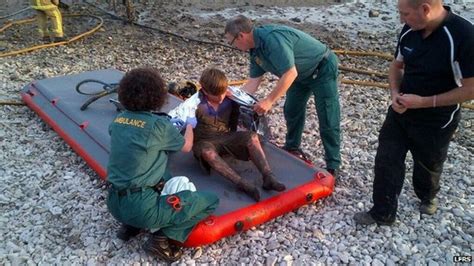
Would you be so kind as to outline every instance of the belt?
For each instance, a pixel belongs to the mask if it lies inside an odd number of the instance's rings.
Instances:
[[[323,62],[328,58],[331,53],[331,51],[330,49],[326,47],[326,49],[324,53],[322,58],[316,67],[312,75],[312,78],[315,79],[317,78],[319,70],[323,66]]]
[[[152,188],[156,192],[159,194],[161,194],[161,192],[164,186],[165,182],[162,180],[154,186],[148,187],[136,187],[119,190],[116,190],[112,187],[116,192],[119,197],[122,197],[136,193],[142,192],[143,191],[148,188]]]
[[[133,187],[135,188],[130,188],[119,190],[117,192],[118,196],[121,197],[140,192],[141,192],[145,189],[142,187]]]

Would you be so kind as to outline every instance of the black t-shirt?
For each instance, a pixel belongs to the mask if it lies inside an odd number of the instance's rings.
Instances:
[[[450,8],[445,6],[448,14],[442,24],[426,38],[422,38],[422,31],[414,31],[407,25],[404,26],[400,35],[395,56],[396,60],[403,61],[404,65],[404,73],[401,85],[400,92],[407,94],[416,94],[422,96],[430,96],[446,92],[461,86],[460,79],[474,77],[474,27],[472,23],[461,17],[451,12]],[[435,120],[441,121],[452,116],[453,113],[459,109],[458,105],[437,108],[412,109],[407,111],[407,115],[419,117],[424,116],[424,119]]]
[[[197,125],[194,131],[194,142],[201,141],[199,140],[217,138],[224,133],[236,130],[239,116],[239,105],[227,97],[223,101],[216,110],[209,104],[205,95],[201,92],[199,92],[200,103],[198,105],[196,111]]]

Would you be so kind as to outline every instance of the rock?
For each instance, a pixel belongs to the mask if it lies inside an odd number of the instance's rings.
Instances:
[[[293,256],[291,255],[287,255],[283,257],[283,259],[286,263],[287,261],[287,265],[292,265],[293,260]]]
[[[276,263],[278,259],[279,258],[272,256],[270,256],[266,258],[265,261],[265,265],[268,266],[274,266]]]
[[[387,259],[385,263],[385,265],[390,266],[395,266],[396,265],[394,261],[390,259]]]
[[[300,23],[301,21],[301,19],[297,17],[292,18],[290,20],[294,22]]]
[[[195,260],[201,257],[201,256],[203,252],[201,247],[197,247],[199,248],[196,248],[194,253],[193,255],[193,259]]]
[[[460,245],[464,242],[462,238],[460,236],[456,236],[453,238],[453,242],[458,245]]]
[[[464,211],[458,208],[454,208],[452,211],[454,215],[456,215],[458,217],[463,217],[464,215]]]
[[[343,262],[345,264],[349,263],[349,257],[348,253],[344,252],[338,252],[337,256],[338,256],[342,263]]]
[[[372,264],[370,265],[375,266],[382,266],[385,264],[379,260],[375,258],[375,259],[372,260]]]
[[[239,263],[244,264],[242,265],[246,265],[249,264],[250,260],[250,258],[246,257],[241,258],[239,259]]]
[[[280,247],[280,243],[276,240],[272,240],[270,241],[269,241],[266,247],[267,250],[272,250],[276,249]]]
[[[7,256],[9,261],[11,264],[12,265],[21,265],[22,263],[22,259],[18,256],[15,254],[10,254]]]
[[[380,12],[376,10],[371,10],[373,9],[369,10],[368,16],[371,17],[378,17],[380,14]]]

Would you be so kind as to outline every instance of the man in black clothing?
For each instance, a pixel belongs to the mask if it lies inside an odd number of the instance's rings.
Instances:
[[[450,8],[443,5],[442,0],[398,0],[401,21],[406,23],[399,37],[395,58],[391,64],[389,74],[392,102],[379,135],[379,145],[375,161],[375,177],[373,187],[373,207],[367,212],[356,213],[354,219],[357,224],[374,224],[390,225],[395,222],[399,195],[402,189],[405,175],[405,160],[408,150],[412,154],[414,163],[413,172],[413,182],[415,193],[421,201],[420,213],[432,215],[437,211],[436,195],[440,188],[439,182],[450,141],[458,125],[460,118],[460,103],[474,98],[474,27],[472,23],[451,12]]]

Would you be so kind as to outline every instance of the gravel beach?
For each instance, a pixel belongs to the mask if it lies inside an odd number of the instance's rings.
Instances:
[[[407,178],[400,196],[397,222],[392,227],[356,226],[352,219],[353,213],[371,208],[374,157],[378,143],[377,136],[390,102],[388,90],[347,84],[340,84],[343,132],[342,153],[343,163],[338,184],[330,197],[306,206],[245,232],[197,249],[187,249],[183,258],[174,264],[183,265],[207,264],[256,265],[331,265],[335,264],[368,265],[451,265],[456,255],[472,256],[474,249],[474,110],[462,109],[463,120],[451,144],[438,195],[440,207],[436,215],[420,217],[417,200],[411,181],[411,154],[407,160]],[[115,236],[119,225],[108,212],[105,201],[107,194],[106,185],[88,165],[35,113],[27,107],[1,104],[0,112],[0,265],[51,264],[123,265],[160,264],[164,262],[145,254],[141,247],[148,236],[144,233],[126,244]],[[112,67],[124,71],[145,65],[157,67],[168,82],[188,79],[196,81],[204,68],[214,65],[224,70],[231,81],[247,78],[248,62],[247,54],[223,46],[196,42],[128,24],[115,19],[89,4],[82,3],[72,6],[68,12],[92,14],[104,17],[104,26],[98,32],[71,44],[0,59],[0,101],[21,102],[19,91],[30,81]],[[228,17],[241,13],[257,19],[259,23],[277,22],[303,29],[335,49],[370,51],[393,53],[400,28],[395,1],[374,1],[315,6],[277,6],[234,4],[219,6],[208,4],[165,4],[160,1],[136,1],[137,22],[168,31],[193,39],[224,44],[223,28]],[[303,137],[303,148],[318,166],[323,166],[323,148],[319,136],[314,104],[308,106],[308,117]],[[8,30],[0,34],[0,52],[37,43],[34,24],[26,24]],[[381,72],[388,71],[388,61],[380,58],[340,56],[341,65]],[[283,99],[269,113],[276,144],[282,144],[286,130],[282,111]],[[85,18],[65,20],[66,33],[70,36],[91,27],[95,22]],[[474,22],[474,1],[454,1],[452,9]],[[366,76],[341,71],[341,78],[387,82],[384,78]],[[268,75],[258,96],[264,95],[276,83],[276,77]],[[88,1],[122,17],[125,13],[121,5],[115,11],[102,1]]]

